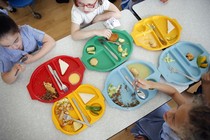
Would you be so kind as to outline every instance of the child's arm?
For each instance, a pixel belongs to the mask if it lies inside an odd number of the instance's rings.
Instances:
[[[49,52],[55,45],[55,40],[50,36],[46,34],[45,33],[43,40],[43,45],[41,49],[36,53],[32,55],[28,54],[27,53],[28,58],[24,63],[26,64],[31,63],[39,59]]]
[[[23,65],[16,63],[18,64],[15,64],[9,72],[1,73],[2,80],[6,83],[8,84],[12,84],[17,78],[19,74],[23,72],[25,69],[25,65]]]
[[[210,71],[202,75],[202,81],[201,79],[202,83],[201,82],[202,85],[202,89],[203,95],[204,99],[203,97],[205,103],[208,105],[210,105]]]
[[[138,79],[135,84],[139,87],[143,88],[144,89],[156,89],[163,92],[164,93],[168,95],[179,105],[186,103],[186,101],[184,97],[173,87],[169,85],[161,83],[150,81],[142,80]]]
[[[117,18],[117,19],[121,18],[121,12],[119,10],[114,4],[110,3],[110,5],[108,11],[105,12],[105,13],[98,15],[94,18],[92,22],[95,23],[100,21],[104,21],[112,17]]]
[[[111,36],[112,32],[110,29],[104,29],[94,30],[90,30],[86,31],[80,30],[80,25],[76,24],[72,22],[71,27],[71,35],[72,39],[77,40],[89,38],[95,36],[104,36],[102,37],[109,38]]]

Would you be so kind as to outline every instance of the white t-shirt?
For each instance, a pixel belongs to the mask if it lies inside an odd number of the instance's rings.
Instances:
[[[110,5],[110,2],[107,0],[102,0],[103,2],[103,4],[98,6],[95,10],[89,13],[85,13],[80,10],[79,8],[74,5],[73,6],[71,12],[71,21],[76,24],[80,25],[81,29],[82,28],[89,25],[95,17],[97,15],[102,14],[106,9],[107,11]]]

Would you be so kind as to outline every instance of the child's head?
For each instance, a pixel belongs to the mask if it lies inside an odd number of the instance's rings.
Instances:
[[[0,13],[0,46],[7,47],[13,49],[21,49],[22,47],[22,42],[21,37],[19,31],[18,25],[8,16],[2,13]]]
[[[184,104],[175,109],[173,109],[169,111],[164,114],[164,119],[170,127],[172,129],[183,139],[198,140],[196,139],[202,140],[209,139],[210,137],[210,108],[206,106],[202,105],[188,104]]]
[[[75,6],[79,8],[79,9],[85,13],[87,13],[92,12],[96,7],[97,9],[98,5],[102,5],[103,1],[102,3],[102,0],[73,0],[75,4]]]

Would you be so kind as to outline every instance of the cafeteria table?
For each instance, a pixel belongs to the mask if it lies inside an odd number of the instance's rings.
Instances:
[[[34,70],[41,64],[57,56],[62,55],[68,55],[73,57],[77,57],[81,58],[82,56],[83,47],[88,40],[88,39],[77,41],[72,40],[71,36],[69,35],[57,41],[54,49],[45,56],[39,60],[33,63],[26,66],[26,70],[19,76],[16,82],[11,85],[5,84],[1,78],[0,83],[1,86],[0,91],[0,140],[38,140],[42,139],[47,140],[103,140],[107,139],[130,125],[142,117],[149,113],[169,100],[171,98],[163,94],[159,93],[152,99],[139,108],[135,110],[131,111],[126,111],[110,107],[106,102],[106,109],[104,114],[102,118],[96,122],[90,127],[86,129],[80,133],[76,135],[67,135],[56,129],[52,121],[52,114],[51,110],[53,105],[52,103],[44,103],[31,99],[26,87]],[[82,84],[90,84],[102,91],[104,86],[104,83],[109,72],[101,72],[93,71],[86,69],[84,75],[83,79]],[[134,44],[134,49],[132,55],[129,60],[139,59],[152,62],[157,67],[157,62],[160,52],[158,51],[154,52],[146,50],[140,47],[136,47]],[[121,26],[116,29],[125,30],[129,33],[132,31],[133,25],[138,21],[132,14],[129,10],[122,10],[122,17],[120,20]],[[84,29],[84,30],[105,28],[102,22],[101,22],[91,25]],[[187,88],[186,86],[182,86],[172,85],[181,92]],[[161,82],[165,82],[162,78]]]

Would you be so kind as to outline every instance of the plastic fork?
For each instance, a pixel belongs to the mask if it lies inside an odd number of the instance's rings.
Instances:
[[[58,80],[60,84],[63,91],[66,92],[69,90],[67,86],[63,83],[55,70],[53,70],[53,72],[55,76]]]
[[[87,123],[80,120],[78,120],[74,118],[73,118],[69,115],[68,114],[64,114],[63,118],[66,120],[72,120],[79,123],[89,126],[88,125]]]
[[[19,64],[23,64],[28,58],[28,56],[27,55],[23,55],[25,56],[21,57],[20,61],[19,59]],[[19,70],[18,68],[15,74],[16,77],[17,75],[19,71]]]
[[[190,76],[189,76],[186,74],[171,66],[168,67],[168,68],[171,72],[180,74],[181,75],[195,82],[197,81],[197,80]]]

